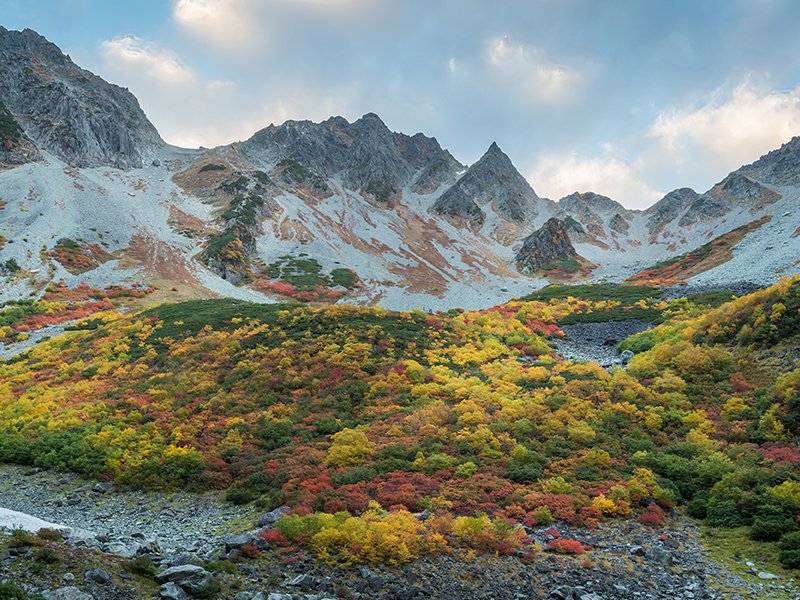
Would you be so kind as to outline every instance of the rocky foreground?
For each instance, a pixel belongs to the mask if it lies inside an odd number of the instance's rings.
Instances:
[[[256,533],[272,527],[281,510],[259,515],[254,508],[233,507],[215,496],[169,495],[114,490],[111,485],[81,481],[77,477],[0,465],[0,505],[70,527],[62,540],[28,540],[20,534],[0,534],[0,580],[53,600],[118,600],[130,598],[234,598],[238,600],[291,600],[305,598],[465,599],[470,598],[503,599],[544,598],[559,600],[766,598],[800,598],[800,592],[792,580],[783,579],[755,567],[749,582],[710,560],[700,542],[696,523],[676,516],[668,526],[656,530],[637,523],[611,523],[589,530],[557,526],[527,530],[538,549],[557,537],[576,539],[594,549],[578,556],[557,555],[543,550],[505,557],[456,554],[425,558],[400,567],[331,567],[292,547],[273,547]]]

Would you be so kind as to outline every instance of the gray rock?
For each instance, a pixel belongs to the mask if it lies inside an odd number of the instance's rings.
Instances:
[[[189,596],[183,589],[173,582],[167,582],[160,587],[159,596],[162,600],[189,600]]]
[[[0,99],[23,127],[25,133],[39,149],[51,152],[72,166],[82,167],[103,165],[124,168],[142,167],[142,156],[154,148],[164,144],[155,128],[147,119],[134,96],[127,90],[108,83],[93,74],[78,67],[53,44],[32,30],[10,31],[0,27],[0,70],[3,74],[0,84]]]
[[[201,590],[209,585],[213,578],[212,574],[201,567],[194,565],[182,565],[167,569],[161,573],[157,574],[155,578],[158,583],[163,583],[172,582],[189,592]]]
[[[136,557],[138,546],[131,546],[120,541],[116,540],[105,543],[102,547],[103,551],[120,556],[124,558],[131,558]]]
[[[781,579],[780,578],[780,576],[767,572],[763,571],[759,571],[756,576],[760,579],[765,580]]]
[[[114,489],[114,485],[112,482],[100,482],[93,486],[92,491],[99,493],[106,493]]]
[[[313,588],[316,584],[316,578],[309,574],[302,574],[295,577],[286,583],[287,586],[295,587],[308,588]]]
[[[650,547],[645,553],[645,557],[649,560],[665,566],[671,566],[673,563],[673,557],[672,553],[662,548],[656,547]]]
[[[259,518],[258,523],[259,527],[265,527],[273,524],[277,522],[284,514],[290,510],[289,506],[282,506],[263,515]]]
[[[90,569],[92,570],[87,570],[84,574],[85,579],[96,583],[106,585],[112,582],[112,575],[108,572],[102,569]]]
[[[79,588],[72,586],[60,588],[53,591],[45,592],[42,594],[45,600],[95,600],[92,596],[82,591]]]
[[[225,538],[224,543],[226,552],[230,552],[232,550],[240,550],[243,546],[256,543],[256,536],[251,532],[246,533],[238,534]]]
[[[170,566],[178,566],[189,565],[202,566],[202,562],[199,557],[195,554],[187,552],[183,552],[170,559],[169,562]]]
[[[512,221],[519,223],[527,222],[538,213],[537,205],[541,201],[527,181],[514,166],[507,155],[500,150],[496,143],[492,143],[486,153],[452,186],[444,192],[434,204],[432,210],[440,215],[457,216],[476,223],[483,223],[485,216],[482,206],[491,204],[500,215]]]

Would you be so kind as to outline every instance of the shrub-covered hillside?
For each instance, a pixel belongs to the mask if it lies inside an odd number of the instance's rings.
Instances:
[[[347,521],[344,512],[405,524],[405,517],[384,517],[374,502],[391,511],[430,509],[434,514],[489,515],[501,520],[459,521],[461,527],[496,528],[503,518],[538,525],[556,520],[587,524],[610,518],[636,518],[657,526],[672,507],[680,504],[712,525],[750,525],[754,539],[771,540],[798,527],[800,496],[798,435],[800,370],[789,349],[797,345],[800,277],[713,309],[699,300],[658,301],[648,292],[619,291],[619,300],[587,289],[576,296],[551,292],[484,311],[433,315],[344,306],[255,305],[232,300],[198,301],[160,307],[131,316],[108,311],[84,321],[74,330],[0,366],[0,460],[66,469],[148,488],[224,488],[233,502],[257,501],[266,507],[288,504],[299,514],[337,512],[287,522],[285,534],[308,540],[324,527],[365,533],[358,521]],[[565,362],[554,355],[546,337],[561,335],[558,325],[572,315],[623,314],[657,313],[663,324],[622,344],[637,353],[626,370]]]

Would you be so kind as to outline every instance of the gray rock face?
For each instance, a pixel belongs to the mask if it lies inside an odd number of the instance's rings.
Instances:
[[[624,219],[620,213],[615,213],[609,223],[609,228],[613,231],[619,234],[627,234],[630,227],[628,222]]]
[[[31,141],[24,133],[14,117],[0,100],[0,162],[9,165],[19,165],[41,159],[41,155]]]
[[[698,199],[700,195],[690,188],[679,188],[668,193],[660,200],[644,212],[648,215],[647,226],[648,230],[651,236],[656,235],[668,223],[674,220],[689,206]]]
[[[436,201],[432,210],[441,215],[461,217],[472,222],[481,223],[486,219],[482,207],[491,203],[497,213],[512,222],[523,223],[538,214],[538,204],[542,201],[536,194],[527,181],[514,166],[509,158],[494,142],[483,157],[470,167],[465,174]]]
[[[782,195],[766,186],[761,184],[738,172],[733,172],[723,180],[693,202],[679,222],[680,226],[687,226],[721,217],[732,208],[739,207],[755,212],[780,199]]]
[[[27,136],[41,149],[52,153],[72,166],[81,167],[106,165],[122,168],[140,167],[144,157],[151,148],[164,144],[155,128],[147,119],[134,96],[126,90],[108,83],[99,77],[78,67],[54,45],[32,30],[12,31],[0,27],[0,99],[14,117]]]
[[[211,582],[213,577],[212,574],[201,567],[193,565],[183,565],[169,568],[157,575],[155,579],[159,583],[166,583],[171,582],[189,592],[198,591],[208,586]]]
[[[324,178],[341,175],[343,184],[350,189],[365,192],[380,202],[388,202],[408,184],[413,182],[415,193],[429,193],[448,181],[454,180],[456,172],[462,167],[435,139],[419,134],[413,136],[392,132],[377,115],[370,113],[352,123],[341,117],[333,117],[320,123],[305,121],[290,121],[278,126],[272,125],[259,131],[241,145],[242,152],[250,158],[271,165],[287,159],[293,160],[316,176]]]
[[[738,170],[739,173],[766,183],[774,185],[800,186],[800,136],[796,136],[779,148],[764,155],[752,164],[745,166]]]
[[[533,274],[555,260],[570,258],[577,258],[577,254],[569,239],[565,222],[556,218],[551,218],[539,229],[525,238],[522,246],[515,256],[517,267],[521,273]]]

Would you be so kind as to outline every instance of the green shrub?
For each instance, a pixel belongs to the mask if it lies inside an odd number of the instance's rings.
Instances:
[[[800,569],[800,532],[793,532],[784,534],[780,539],[779,546],[780,552],[779,557],[780,561],[785,567],[795,569]]]
[[[750,532],[751,539],[762,541],[773,541],[777,540],[786,532],[796,528],[794,519],[786,515],[780,507],[773,505],[766,505],[759,508],[754,519]]]
[[[148,577],[153,577],[157,574],[158,569],[150,558],[145,556],[141,556],[130,560],[124,563],[124,568],[132,573]]]
[[[215,163],[209,163],[200,168],[199,173],[202,173],[212,171],[219,171],[227,169],[224,165]]]
[[[4,583],[0,582],[0,600],[28,600],[29,596],[26,591],[14,584],[10,583]]]
[[[744,524],[743,522],[736,503],[732,500],[714,500],[708,503],[707,513],[705,521],[708,525],[716,527],[728,527],[726,528],[738,527]]]

